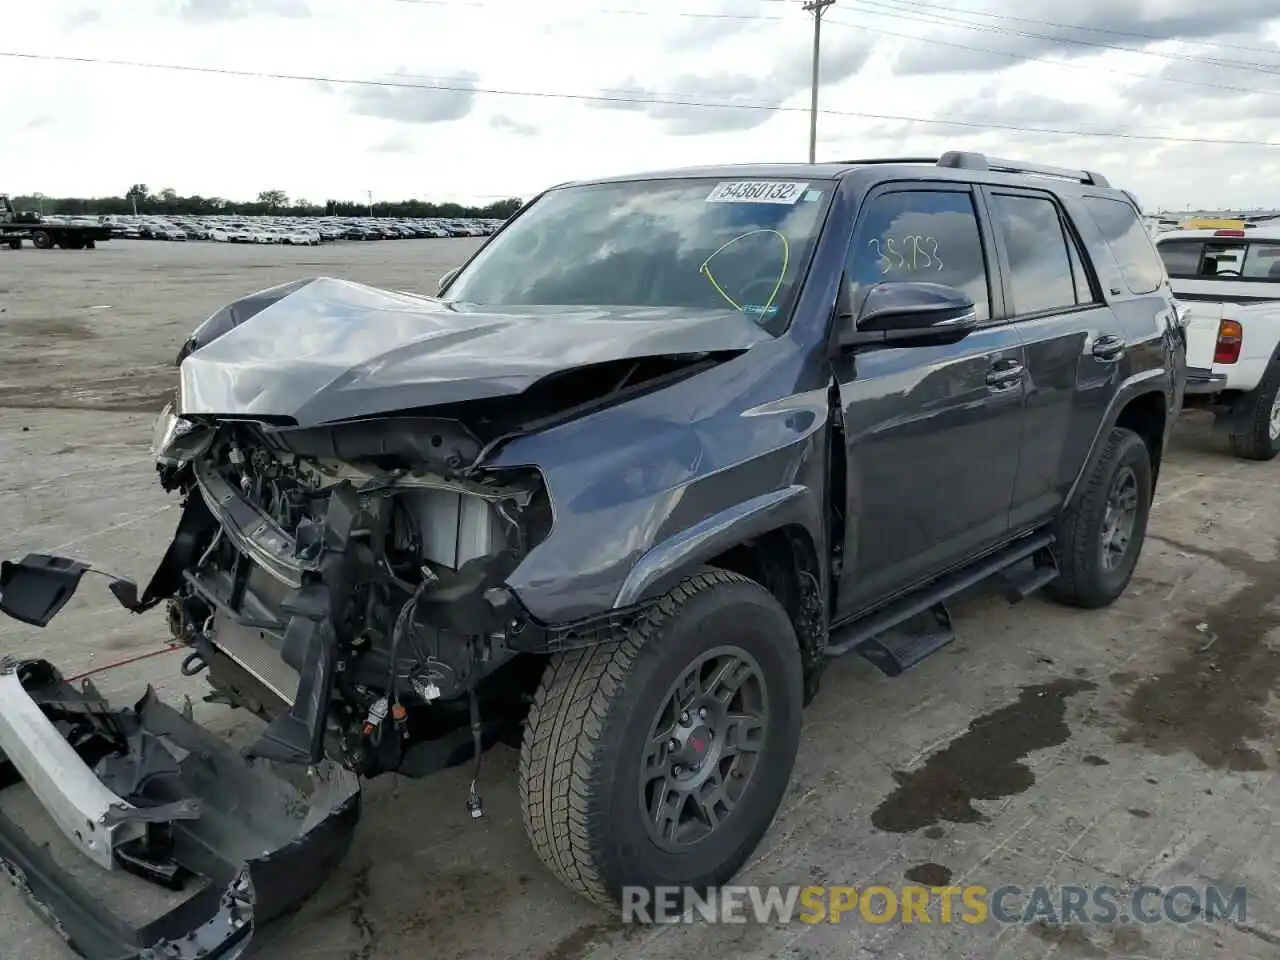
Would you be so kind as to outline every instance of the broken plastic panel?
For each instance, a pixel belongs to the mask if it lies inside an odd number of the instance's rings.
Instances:
[[[360,810],[359,781],[353,773],[327,761],[294,779],[278,775],[268,763],[247,761],[222,740],[159,701],[150,688],[134,708],[114,709],[88,683],[73,687],[45,660],[0,664],[0,673],[10,680],[0,707],[0,788],[25,780],[70,840],[85,852],[84,835],[91,832],[109,857],[99,865],[125,870],[161,887],[194,892],[173,909],[143,926],[133,926],[113,914],[8,817],[0,812],[0,871],[78,955],[88,960],[148,960],[152,958],[231,960],[244,954],[255,927],[307,899],[347,852]],[[21,737],[67,745],[42,753],[20,749]],[[67,811],[86,810],[85,824],[67,822]]]

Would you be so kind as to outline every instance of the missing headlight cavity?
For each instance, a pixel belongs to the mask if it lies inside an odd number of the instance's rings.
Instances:
[[[549,534],[552,512],[537,470],[491,471],[472,469],[481,444],[463,428],[446,420],[410,417],[309,429],[223,421],[206,451],[170,480],[187,493],[187,508],[200,531],[172,562],[183,583],[172,605],[174,631],[201,654],[218,699],[259,712],[272,722],[252,752],[269,759],[305,764],[336,753],[364,776],[390,770],[423,773],[459,761],[472,752],[471,697],[490,724],[482,733],[491,742],[510,721],[501,711],[522,703],[520,656],[504,642],[517,611],[502,584],[527,552]]]

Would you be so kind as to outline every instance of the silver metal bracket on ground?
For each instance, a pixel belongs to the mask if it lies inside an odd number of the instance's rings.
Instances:
[[[13,665],[4,662],[0,667],[0,748],[61,830],[82,853],[103,868],[110,869],[114,866],[114,851],[118,844],[143,836],[146,827],[134,814],[137,810],[107,788],[81,758],[25,690]]]

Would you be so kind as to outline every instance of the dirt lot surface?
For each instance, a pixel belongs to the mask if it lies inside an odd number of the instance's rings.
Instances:
[[[888,680],[856,657],[833,665],[809,714],[794,781],[779,818],[740,882],[757,884],[938,884],[1000,886],[1245,887],[1247,916],[1221,922],[1086,925],[938,923],[869,923],[852,913],[840,924],[629,926],[567,893],[542,868],[523,836],[515,784],[516,753],[501,746],[486,757],[482,777],[487,816],[473,823],[465,812],[466,771],[450,771],[425,781],[374,781],[351,855],[317,896],[292,917],[258,934],[258,957],[346,960],[389,958],[587,960],[966,958],[1224,958],[1280,958],[1280,709],[1280,465],[1236,462],[1202,422],[1187,417],[1166,461],[1145,551],[1129,594],[1106,612],[1069,611],[1035,598],[1015,607],[982,593],[956,606],[958,642],[901,678]],[[433,290],[436,278],[471,250],[475,241],[406,240],[297,249],[117,241],[87,252],[0,252],[0,556],[64,551],[141,580],[149,576],[171,535],[177,512],[155,483],[148,455],[151,417],[174,385],[173,355],[194,325],[237,295],[305,275],[339,276],[401,289]],[[160,648],[166,635],[160,610],[137,618],[119,609],[98,583],[88,583],[46,631],[0,622],[0,653],[51,658],[70,675]],[[123,699],[152,682],[167,700],[196,696],[198,716],[228,734],[244,733],[253,721],[198,701],[199,687],[177,675],[177,657],[169,653],[98,675],[101,689]],[[68,952],[6,886],[0,890],[0,958],[62,960]],[[5,808],[23,814],[20,788],[6,792]]]

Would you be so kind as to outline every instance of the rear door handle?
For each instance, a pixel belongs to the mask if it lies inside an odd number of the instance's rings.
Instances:
[[[1117,360],[1124,354],[1127,345],[1122,338],[1112,335],[1102,335],[1095,340],[1092,349],[1093,356],[1100,361],[1109,362]]]
[[[994,389],[1007,389],[1016,385],[1022,380],[1025,370],[1024,366],[1016,360],[1006,360],[995,363],[986,376],[985,382]]]

